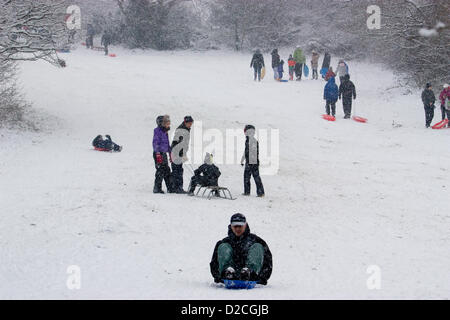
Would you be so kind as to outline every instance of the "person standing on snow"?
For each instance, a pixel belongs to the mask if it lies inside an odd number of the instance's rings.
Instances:
[[[109,51],[108,47],[109,47],[110,44],[111,46],[112,40],[111,34],[107,31],[104,31],[104,32],[101,39],[101,45],[104,46],[105,55],[108,55]]]
[[[324,89],[324,100],[326,100],[326,111],[327,115],[330,115],[330,105],[331,107],[331,115],[335,117],[336,109],[336,103],[338,99],[339,95],[339,91],[337,86],[335,82],[335,77],[331,77],[328,81]]]
[[[434,92],[432,91],[432,87],[431,83],[427,83],[425,89],[422,93],[421,97],[424,105],[425,114],[426,122],[426,128],[429,128],[434,117],[435,102],[436,100]]]
[[[331,60],[331,55],[327,52],[326,51],[324,57],[321,70],[322,78],[325,78],[325,76],[330,68]],[[327,79],[326,81],[328,81]]]
[[[306,59],[304,54],[300,46],[297,46],[294,52],[294,53],[293,57],[296,63],[295,68],[296,79],[297,81],[301,81],[303,70],[303,66],[306,62]]]
[[[450,88],[448,84],[444,84],[443,88],[444,88],[440,94],[439,99],[441,103],[441,107],[442,119],[443,121],[446,117],[447,114],[447,119],[450,120]],[[450,127],[450,124],[447,126]]]
[[[349,74],[349,70],[348,66],[344,60],[342,59],[340,59],[338,65],[336,69],[336,75],[339,76],[340,80],[340,82],[341,84],[344,80],[345,75]]]
[[[170,118],[167,114],[163,116],[158,116],[157,121],[157,128],[154,129],[153,144],[153,156],[156,170],[155,177],[153,193],[158,193],[165,194],[162,190],[162,182],[164,179],[168,192],[171,193],[172,192],[171,185],[171,173],[169,165],[170,157],[171,149],[169,143],[168,132],[170,129]],[[168,156],[168,152],[169,154],[169,159]]]
[[[244,162],[245,160],[244,181],[244,196],[249,196],[251,188],[251,175],[254,178],[257,190],[257,197],[264,197],[265,195],[264,188],[260,177],[259,170],[260,161],[259,163],[259,143],[255,137],[255,127],[252,125],[247,125],[244,130],[246,138],[245,146],[245,150],[241,160],[241,166],[244,166]]]
[[[356,99],[356,91],[355,86],[351,80],[350,82],[350,75],[346,74],[342,83],[340,84],[339,89],[339,99],[343,101],[344,119],[350,119],[352,110],[352,99]]]
[[[94,39],[93,41],[95,34],[95,30],[92,24],[88,24],[87,27],[87,31],[86,48],[89,49],[93,49],[94,47]]]
[[[311,67],[312,69],[312,78],[316,80],[318,80],[318,67],[320,55],[319,54],[317,51],[313,50],[312,53]]]
[[[274,49],[271,54],[272,56],[272,66],[274,73],[274,79],[278,81],[279,79],[278,69],[280,62],[280,57],[278,53],[278,49]]]
[[[284,71],[284,60],[281,60],[279,65],[278,68],[278,72],[279,80],[282,80]]]
[[[228,229],[228,236],[222,240],[216,243],[210,264],[210,270],[215,282],[218,283],[228,280],[256,281],[265,286],[272,273],[272,254],[266,242],[262,239],[254,234],[250,233],[250,228],[244,215],[240,213],[236,213],[231,217]]]
[[[194,121],[191,116],[185,116],[183,123],[176,129],[171,146],[172,164],[171,162],[172,174],[172,191],[179,194],[183,194],[186,193],[183,188],[183,163],[187,161],[187,152],[189,148],[190,138],[190,132],[192,125]]]
[[[259,81],[261,81],[261,71],[263,67],[265,67],[263,55],[259,49],[257,49],[251,60],[250,68],[254,67],[254,81],[256,81],[258,77],[258,82]]]
[[[289,80],[292,81],[293,79],[295,67],[296,62],[295,61],[292,55],[292,53],[289,57],[288,61],[289,73]]]

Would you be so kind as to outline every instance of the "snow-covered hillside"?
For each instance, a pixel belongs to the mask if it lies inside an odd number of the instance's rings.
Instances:
[[[116,59],[81,48],[65,56],[69,67],[59,70],[42,62],[22,63],[20,79],[27,99],[33,102],[35,109],[58,119],[51,129],[40,133],[0,131],[0,298],[59,298],[214,299],[395,298],[450,298],[450,216],[447,202],[450,190],[450,130],[424,129],[424,114],[419,92],[404,96],[405,88],[396,88],[395,76],[379,66],[349,62],[350,72],[357,89],[356,112],[369,119],[367,125],[343,119],[342,105],[338,102],[338,120],[334,123],[324,121],[323,80],[281,83],[271,80],[271,69],[262,83],[255,83],[249,67],[251,56],[225,52],[132,52],[116,49]],[[266,198],[252,197],[242,197],[242,166],[219,164],[222,173],[220,184],[230,188],[237,200],[205,200],[179,195],[153,195],[154,166],[152,156],[152,137],[156,115],[170,113],[173,130],[188,113],[206,129],[242,129],[248,122],[260,129],[279,129],[279,170],[277,175],[262,176]],[[216,241],[225,237],[230,216],[236,212],[244,213],[253,232],[267,241],[274,258],[273,274],[267,286],[248,291],[228,291],[213,284],[208,265]],[[121,154],[93,152],[91,141],[98,134],[108,134],[125,148]],[[70,264],[81,267],[81,290],[69,290],[66,284]],[[370,265],[380,266],[381,290],[369,290],[365,282],[371,276],[366,271]],[[185,189],[189,178],[189,171],[185,169]],[[281,58],[287,60],[288,52],[284,51]],[[265,54],[266,63],[270,64],[270,56]]]

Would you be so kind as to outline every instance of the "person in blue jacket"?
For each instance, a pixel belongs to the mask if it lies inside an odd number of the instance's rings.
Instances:
[[[326,100],[326,111],[327,115],[330,115],[330,105],[331,107],[331,116],[335,116],[336,107],[336,103],[339,97],[339,91],[338,87],[335,82],[335,77],[331,77],[328,81],[325,87],[324,92],[324,100]]]

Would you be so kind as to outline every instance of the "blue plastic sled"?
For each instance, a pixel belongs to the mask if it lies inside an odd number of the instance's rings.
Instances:
[[[306,79],[309,75],[309,68],[306,63],[305,65],[304,63],[303,72]]]
[[[325,77],[328,71],[328,68],[322,68],[320,71],[321,76],[322,74],[322,78],[326,78]]]
[[[287,80],[280,80],[280,82],[290,82]]]
[[[232,280],[226,280],[224,279],[223,281],[227,289],[252,289],[256,286],[257,282],[258,281],[252,281]]]

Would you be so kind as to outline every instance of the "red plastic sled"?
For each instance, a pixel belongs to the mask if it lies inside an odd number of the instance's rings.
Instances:
[[[116,54],[109,54],[110,57],[116,57]]]
[[[322,115],[322,118],[328,121],[336,121],[336,118],[334,116],[328,115]]]
[[[361,117],[357,116],[353,116],[353,120],[358,122],[365,123],[368,121],[366,118]]]
[[[443,129],[449,122],[449,120],[447,119],[445,119],[441,121],[432,126],[432,129]]]
[[[112,151],[104,148],[102,148],[94,147],[95,150],[98,151],[105,152],[109,152]]]

